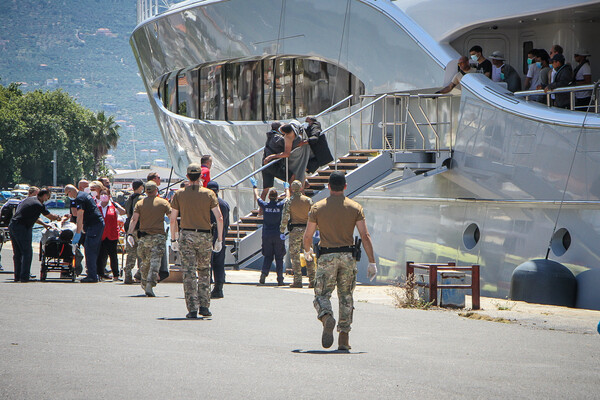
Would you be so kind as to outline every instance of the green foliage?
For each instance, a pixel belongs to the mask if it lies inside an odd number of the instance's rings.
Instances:
[[[95,172],[103,168],[103,158],[108,150],[116,145],[119,137],[118,126],[114,122],[114,116],[106,117],[103,112],[97,115],[80,105],[62,90],[46,91],[36,90],[25,94],[19,90],[18,85],[12,84],[6,87],[0,85],[0,172],[0,187],[11,186],[22,181],[37,185],[52,183],[52,170],[53,151],[57,150],[57,176],[59,184],[72,183],[85,176],[95,177]]]

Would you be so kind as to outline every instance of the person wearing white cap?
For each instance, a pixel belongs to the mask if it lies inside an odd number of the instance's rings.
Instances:
[[[578,63],[573,72],[573,86],[587,85],[592,83],[591,69],[589,61],[587,58],[591,55],[586,49],[577,49],[574,54],[574,60]],[[579,91],[575,93],[575,107],[585,107],[582,109],[577,110],[585,111],[587,106],[590,104],[591,96],[591,91]]]
[[[488,58],[492,63],[492,74],[491,79],[495,82],[502,82],[501,75],[501,68],[504,64],[505,59],[503,53],[499,51],[494,51]]]

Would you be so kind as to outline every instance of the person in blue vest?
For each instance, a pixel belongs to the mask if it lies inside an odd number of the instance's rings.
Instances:
[[[264,284],[265,280],[269,273],[273,259],[275,259],[278,286],[284,286],[284,280],[283,273],[284,257],[286,253],[285,246],[285,235],[280,233],[280,226],[283,208],[285,204],[285,200],[277,201],[278,197],[278,193],[275,189],[271,188],[268,193],[268,202],[261,199],[259,191],[257,188],[257,181],[253,176],[250,180],[252,184],[255,199],[258,203],[263,215],[262,240],[262,246],[263,264],[259,283]],[[290,184],[285,183],[288,188]]]

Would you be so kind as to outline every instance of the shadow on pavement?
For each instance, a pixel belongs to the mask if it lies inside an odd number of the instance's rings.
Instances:
[[[135,295],[121,296],[119,297],[139,298],[147,298],[149,297],[144,294],[137,294],[139,295]],[[156,295],[155,298],[167,298],[171,296],[163,295]]]
[[[173,318],[165,317],[159,317],[161,318],[157,318],[157,320],[172,321],[209,321],[213,319],[211,318],[203,317],[199,317],[195,319],[188,318],[182,317]]]
[[[366,354],[366,352],[358,352],[339,350],[307,350],[295,349],[297,350],[292,350],[292,353],[303,354],[315,354],[319,355],[336,354]]]

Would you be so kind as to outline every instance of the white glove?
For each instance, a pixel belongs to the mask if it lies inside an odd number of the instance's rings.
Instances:
[[[131,246],[129,247],[134,247],[135,243],[135,240],[133,235],[129,234],[127,236],[127,243]]]
[[[312,248],[308,250],[310,251],[304,251],[304,257],[307,262],[311,262],[313,260],[312,253]]]
[[[222,241],[218,240],[216,240],[213,246],[213,250],[212,251],[216,253],[220,252],[222,248]]]
[[[171,244],[171,250],[174,252],[178,252],[179,250],[179,245],[178,241],[175,240],[174,242],[172,239]]]
[[[373,281],[377,273],[377,268],[376,263],[369,263],[368,265],[367,272],[367,276],[370,281]]]

